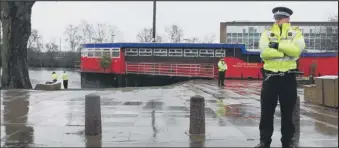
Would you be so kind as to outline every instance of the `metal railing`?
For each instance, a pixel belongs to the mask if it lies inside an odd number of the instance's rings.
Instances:
[[[126,62],[126,73],[140,74],[151,75],[175,76],[184,77],[196,77],[209,78],[213,78],[215,70],[214,65],[210,64],[177,64],[157,63],[147,63],[141,62],[143,63]]]

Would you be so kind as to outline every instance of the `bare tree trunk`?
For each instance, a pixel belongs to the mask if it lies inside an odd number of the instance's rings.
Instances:
[[[31,17],[32,7],[36,1],[1,1],[1,19],[3,27],[3,38],[2,59],[2,73],[3,73],[1,81],[2,83],[2,88],[7,89],[15,88],[30,89],[32,88],[29,77],[28,69],[27,56],[27,45],[28,39],[31,33]]]

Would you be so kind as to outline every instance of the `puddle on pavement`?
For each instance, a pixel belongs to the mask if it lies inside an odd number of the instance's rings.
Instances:
[[[333,136],[338,135],[338,129],[333,127],[334,126],[329,126],[319,122],[314,122],[315,130],[319,132],[320,133],[324,133],[322,134]]]
[[[137,117],[139,115],[137,114],[106,114],[101,116],[103,117],[101,118],[114,118],[118,117],[125,118]]]
[[[211,103],[216,103],[218,101],[216,100],[206,100],[206,102]]]
[[[189,111],[189,109],[187,107],[183,106],[169,106],[168,105],[167,110],[174,111]]]
[[[248,97],[231,97],[232,99],[241,100],[248,100]],[[248,95],[247,93],[246,95]],[[241,94],[240,93],[240,95],[241,95]]]
[[[148,102],[147,102],[145,106],[144,105],[143,109],[148,110],[163,110],[164,102],[152,101]]]
[[[115,105],[118,105],[122,103],[121,101],[117,101],[107,100],[101,100],[101,105],[104,106],[108,106],[113,105],[111,106]]]
[[[101,144],[102,139],[102,135],[97,135],[95,136],[85,136],[85,140],[86,138],[85,143],[86,147],[102,147],[102,142]]]
[[[138,106],[142,104],[142,102],[124,102],[123,105],[132,106]]]
[[[254,107],[243,104],[233,104],[229,105],[225,105],[226,111],[225,115],[228,116],[236,117],[251,118],[260,118],[260,109],[258,109]]]
[[[190,136],[189,145],[189,147],[205,147],[206,136]]]

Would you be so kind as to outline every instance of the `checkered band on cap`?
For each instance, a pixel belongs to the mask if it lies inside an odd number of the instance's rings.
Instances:
[[[278,11],[274,13],[275,17],[277,15],[289,16],[287,17],[291,16],[289,13],[282,11]]]

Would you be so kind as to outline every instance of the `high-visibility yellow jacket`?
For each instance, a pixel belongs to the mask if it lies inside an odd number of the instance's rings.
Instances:
[[[57,74],[52,74],[52,78],[53,80],[57,80],[58,77]]]
[[[219,71],[223,71],[227,70],[227,66],[225,62],[223,61],[219,61],[218,63],[218,67]]]
[[[261,34],[261,38],[259,44],[261,51],[260,57],[264,60],[264,69],[269,71],[276,72],[285,72],[289,70],[296,69],[297,65],[296,61],[299,57],[302,52],[305,48],[305,43],[304,38],[301,31],[298,27],[293,27],[288,23],[284,23],[281,28],[281,30],[279,24],[275,24],[271,27],[267,29]],[[269,42],[278,42],[279,44],[278,49],[269,48]]]
[[[63,81],[64,80],[68,80],[68,74],[67,73],[63,73],[62,76]]]

